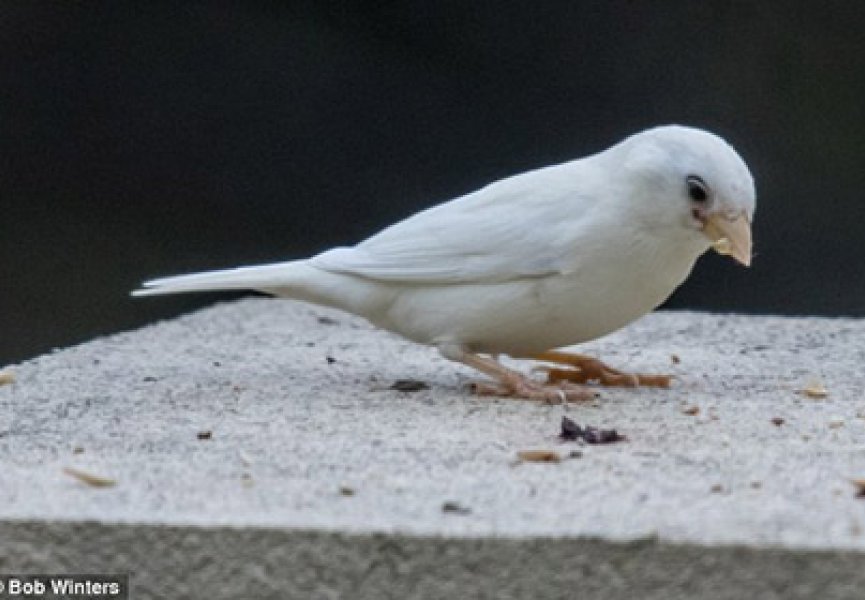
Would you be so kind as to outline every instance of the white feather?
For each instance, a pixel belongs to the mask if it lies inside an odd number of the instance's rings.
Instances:
[[[754,209],[754,182],[739,155],[719,137],[694,129],[668,125],[638,134],[597,155],[508,178],[456,199],[421,212],[386,229],[354,247],[337,248],[305,260],[147,281],[135,296],[191,291],[250,288],[348,310],[410,339],[447,348],[522,356],[599,337],[626,324],[658,306],[687,276],[697,258],[710,247],[710,240],[695,226],[694,209],[684,183],[689,175],[699,175],[712,190],[711,209],[726,214],[745,214],[750,222]]]
[[[253,290],[291,285],[294,279],[299,265],[307,261],[290,261],[272,264],[253,266],[160,278],[144,282],[141,289],[133,291],[132,295],[138,297],[190,292],[226,290]]]
[[[598,178],[592,164],[584,161],[568,163],[529,172],[494,183],[478,191],[421,212],[386,229],[354,247],[333,249],[311,259],[310,265],[332,272],[350,274],[381,281],[414,283],[502,282],[525,277],[541,277],[562,272],[567,268],[568,257],[579,253],[586,231],[591,228],[595,206],[605,198],[594,189]]]

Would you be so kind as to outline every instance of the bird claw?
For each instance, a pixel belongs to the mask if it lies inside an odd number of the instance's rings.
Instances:
[[[548,357],[540,356],[540,360],[550,360],[555,356],[555,361],[569,366],[563,367],[553,367],[545,365],[536,366],[532,370],[536,372],[542,372],[546,374],[548,384],[560,384],[564,382],[569,382],[581,384],[596,383],[603,386],[616,387],[646,387],[669,388],[673,377],[669,375],[629,373],[618,370],[608,366],[599,360],[587,356],[549,353]]]
[[[568,381],[563,381],[555,383],[544,383],[525,378],[507,382],[498,382],[478,381],[470,384],[472,392],[479,396],[494,396],[534,400],[549,404],[561,404],[590,401],[598,397],[599,393],[582,385],[578,385]]]

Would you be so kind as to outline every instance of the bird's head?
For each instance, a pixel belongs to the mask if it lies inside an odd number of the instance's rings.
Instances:
[[[637,211],[645,226],[677,233],[701,253],[711,247],[722,254],[729,255],[745,266],[750,265],[752,253],[751,225],[755,208],[755,191],[753,179],[744,161],[734,149],[721,138],[704,130],[674,125],[653,128],[630,137],[613,149],[619,169],[624,169],[625,180],[630,188],[628,195],[638,204],[629,208]]]

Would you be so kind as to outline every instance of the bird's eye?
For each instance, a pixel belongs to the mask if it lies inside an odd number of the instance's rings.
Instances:
[[[704,181],[699,176],[691,175],[686,178],[686,183],[689,197],[696,202],[705,202],[708,198],[708,188]]]

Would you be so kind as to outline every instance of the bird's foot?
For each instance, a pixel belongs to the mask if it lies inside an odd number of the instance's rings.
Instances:
[[[646,387],[669,388],[673,375],[628,373],[610,367],[598,359],[583,355],[566,353],[557,351],[548,351],[533,358],[537,360],[559,364],[567,366],[563,368],[544,366],[534,368],[547,374],[547,384],[559,384],[567,382],[580,384],[597,383],[604,386],[625,387],[633,387],[642,386]]]
[[[450,352],[447,357],[461,362],[491,377],[494,380],[472,384],[474,393],[487,396],[500,396],[535,400],[555,404],[592,400],[598,395],[586,386],[568,381],[553,383],[536,381],[519,372],[506,367],[493,358],[481,356],[458,348],[456,352]]]
[[[514,376],[498,381],[478,381],[471,384],[472,392],[480,396],[495,396],[524,399],[539,401],[549,404],[563,404],[571,402],[583,402],[595,399],[598,393],[585,386],[566,381],[561,381],[553,383],[546,383],[533,380],[525,376],[515,374]]]

